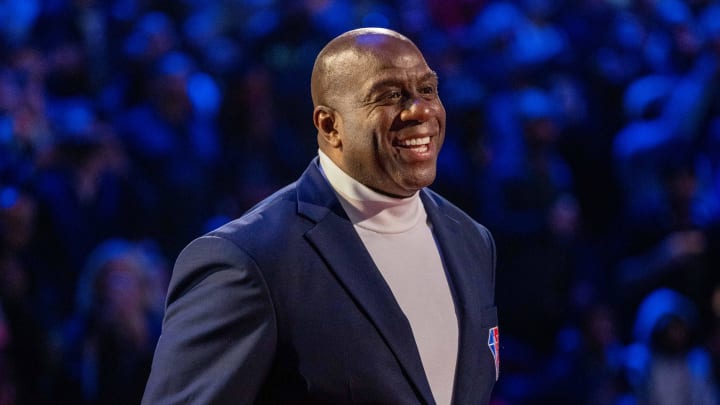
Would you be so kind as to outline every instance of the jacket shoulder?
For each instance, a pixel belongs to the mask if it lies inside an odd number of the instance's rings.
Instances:
[[[443,214],[449,216],[459,222],[463,226],[467,226],[478,229],[481,233],[490,235],[489,230],[483,225],[478,222],[463,210],[436,192],[428,188],[422,190],[425,196],[424,200],[432,204]]]

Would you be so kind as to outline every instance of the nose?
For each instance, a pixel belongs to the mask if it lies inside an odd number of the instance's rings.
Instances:
[[[400,115],[400,119],[405,122],[412,121],[424,122],[430,119],[433,109],[433,107],[429,101],[419,96],[408,101]]]

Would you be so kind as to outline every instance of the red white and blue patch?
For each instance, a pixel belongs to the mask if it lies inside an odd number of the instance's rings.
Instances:
[[[499,378],[500,364],[500,346],[499,329],[497,326],[489,329],[488,346],[492,355],[494,359],[496,375],[496,382]]]

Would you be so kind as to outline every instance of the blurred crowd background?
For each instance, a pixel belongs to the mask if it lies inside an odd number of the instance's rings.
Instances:
[[[317,152],[308,82],[315,55],[328,40],[351,27],[378,26],[396,29],[415,41],[440,77],[441,96],[448,112],[447,135],[435,188],[492,230],[498,247],[497,294],[501,324],[501,373],[492,404],[717,404],[720,369],[720,97],[720,0],[356,0],[0,0],[0,405],[41,404],[138,404],[160,328],[165,290],[174,258],[189,240],[242,213],[266,195],[298,177]]]

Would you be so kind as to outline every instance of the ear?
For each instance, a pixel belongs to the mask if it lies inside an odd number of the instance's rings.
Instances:
[[[334,148],[340,147],[341,145],[340,133],[339,128],[341,124],[341,118],[335,110],[329,107],[323,106],[316,106],[313,112],[313,121],[315,126],[318,130],[318,139]]]

